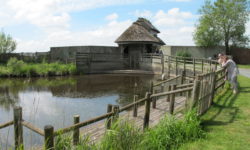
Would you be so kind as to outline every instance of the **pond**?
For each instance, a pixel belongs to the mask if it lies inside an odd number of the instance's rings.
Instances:
[[[45,125],[54,125],[55,130],[72,124],[74,115],[80,115],[80,120],[82,121],[87,120],[105,113],[107,108],[107,104],[115,104],[123,106],[133,101],[133,95],[138,93],[139,97],[144,97],[145,92],[149,90],[150,82],[158,77],[150,75],[111,75],[108,74],[104,75],[89,75],[69,77],[38,78],[0,79],[0,124],[13,120],[13,106],[21,106],[23,109],[23,119],[42,129],[43,129]],[[11,126],[0,130],[0,149],[5,149],[13,146],[13,126]],[[36,145],[43,145],[43,137],[29,130],[24,127],[24,143],[26,148]]]

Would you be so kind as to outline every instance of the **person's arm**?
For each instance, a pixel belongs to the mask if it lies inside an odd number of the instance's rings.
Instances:
[[[222,67],[225,68],[227,68],[229,64],[229,60],[228,60],[224,63],[222,63]]]

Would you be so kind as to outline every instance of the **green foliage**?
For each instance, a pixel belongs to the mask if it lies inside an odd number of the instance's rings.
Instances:
[[[172,116],[167,115],[156,127],[147,130],[143,132],[134,124],[130,122],[123,120],[118,120],[117,122],[113,123],[111,129],[106,132],[104,136],[99,143],[94,144],[90,142],[89,138],[85,138],[76,148],[78,150],[154,150],[177,149],[181,145],[186,142],[195,140],[195,139],[203,137],[204,133],[200,126],[200,122],[197,116],[195,111],[191,111],[186,114],[184,118],[180,120]],[[72,148],[69,144],[70,139],[68,137],[64,138],[59,137],[59,142],[56,142],[56,149],[62,149],[66,148],[70,149]]]
[[[198,24],[196,25],[196,29],[193,37],[195,41],[196,45],[201,46],[209,47],[216,46],[226,46],[226,52],[229,53],[229,44],[236,46],[244,46],[248,44],[249,40],[248,36],[244,35],[246,30],[246,24],[248,20],[249,12],[249,0],[218,0],[213,3],[209,0],[206,0],[205,4],[199,11],[201,15]]]
[[[146,150],[159,150],[172,149],[176,149],[181,145],[186,142],[191,141],[204,136],[204,134],[200,126],[200,122],[194,110],[186,114],[183,120],[179,120],[172,116],[167,116],[154,128],[148,130],[145,134],[141,147]]]
[[[178,51],[176,54],[176,56],[182,57],[186,57],[191,58],[192,55],[187,51]]]
[[[31,77],[40,76],[44,77],[49,76],[56,76],[71,75],[76,74],[76,66],[73,64],[63,64],[58,62],[52,63],[48,63],[44,62],[39,64],[29,64],[25,63],[21,60],[17,60],[16,58],[12,58],[8,61],[7,66],[0,66],[0,76],[6,76],[25,77]]]
[[[13,52],[16,48],[16,44],[17,46],[15,39],[14,41],[10,35],[6,35],[4,32],[0,32],[0,54],[3,53],[8,53]]]
[[[127,150],[138,149],[138,146],[142,138],[142,133],[139,128],[137,128],[134,124],[130,123],[129,122],[124,120],[120,120],[113,124],[110,130],[107,131],[100,143],[97,147],[102,150]]]

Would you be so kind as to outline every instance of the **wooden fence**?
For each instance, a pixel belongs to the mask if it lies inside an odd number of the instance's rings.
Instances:
[[[173,78],[161,81],[157,83],[151,83],[151,87],[149,91],[144,95],[146,96],[140,99],[135,95],[134,102],[120,108],[118,105],[113,105],[109,104],[107,107],[107,113],[104,114],[86,121],[80,122],[80,116],[78,115],[74,116],[74,120],[73,125],[60,129],[55,131],[53,125],[47,125],[42,129],[36,127],[32,124],[23,120],[22,115],[22,107],[14,107],[13,120],[0,125],[0,129],[7,127],[14,124],[14,130],[15,148],[23,147],[23,126],[31,130],[44,137],[44,141],[45,149],[54,149],[54,138],[59,135],[71,132],[73,133],[73,144],[76,145],[79,143],[80,132],[80,128],[87,126],[102,120],[106,120],[106,128],[109,129],[112,123],[119,118],[119,113],[129,110],[133,109],[133,116],[137,118],[137,110],[138,106],[144,104],[145,109],[143,125],[143,129],[147,128],[149,125],[150,110],[156,108],[157,102],[157,97],[165,97],[167,102],[169,102],[169,113],[173,114],[178,110],[174,110],[175,100],[176,95],[186,95],[186,99],[185,106],[186,109],[197,108],[198,110],[198,115],[200,115],[207,111],[207,109],[211,106],[215,91],[224,85],[225,74],[223,69],[219,70],[209,69],[207,71],[202,70],[206,67],[201,67],[203,74],[197,75],[194,73],[196,76],[191,79],[186,77],[187,73],[186,74],[187,68],[182,70],[180,74]],[[185,68],[186,59],[181,59],[177,58],[174,60],[177,60],[175,66],[178,63],[183,63],[183,67]],[[208,62],[200,61],[211,68],[211,67],[214,62],[206,63]],[[172,84],[170,83],[175,80],[180,80],[181,84]],[[173,60],[172,57],[169,57],[169,61]],[[195,64],[193,69],[196,69]],[[173,65],[171,61],[170,65]],[[194,61],[198,62],[197,60]]]

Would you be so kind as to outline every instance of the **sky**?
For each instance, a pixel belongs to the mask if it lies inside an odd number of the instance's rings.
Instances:
[[[158,36],[168,45],[195,45],[192,36],[199,17],[198,11],[204,3],[205,0],[0,0],[0,29],[6,33],[11,35],[17,42],[17,48],[15,52],[45,52],[50,50],[50,47],[63,46],[99,45],[112,46],[118,45],[114,41],[139,17],[144,17],[151,21],[154,26],[159,29],[161,33]],[[247,34],[250,35],[250,22],[247,23]]]

